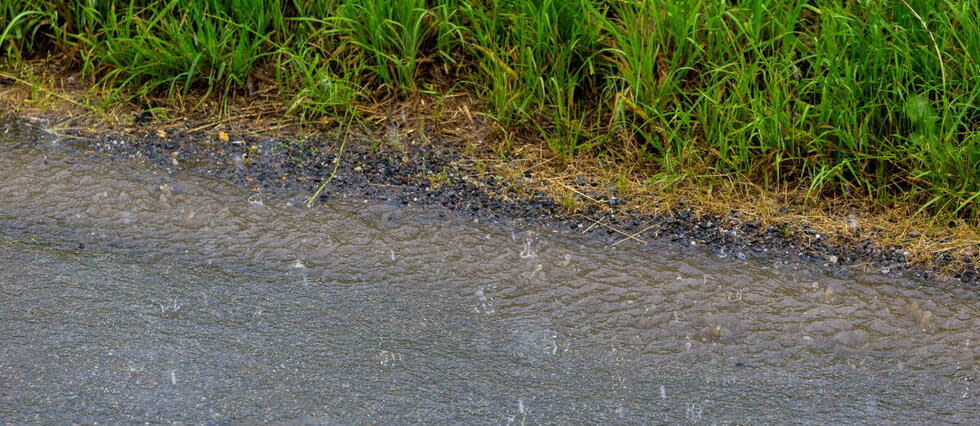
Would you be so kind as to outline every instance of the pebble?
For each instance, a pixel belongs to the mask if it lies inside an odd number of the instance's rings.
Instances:
[[[148,123],[152,121],[154,117],[152,111],[146,110],[139,113],[134,116],[134,123]]]

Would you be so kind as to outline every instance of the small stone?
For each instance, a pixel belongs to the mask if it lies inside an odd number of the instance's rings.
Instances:
[[[849,232],[856,235],[859,231],[859,226],[857,218],[852,214],[847,217],[846,224]]]
[[[354,169],[354,171],[359,173],[363,171],[363,168],[360,166],[356,166]]]
[[[145,110],[135,115],[134,122],[139,123],[148,123],[152,121],[154,117],[153,113],[149,110]]]
[[[907,234],[909,238],[916,238],[920,237],[921,234],[919,232],[915,231],[912,231]]]
[[[838,256],[834,255],[831,255],[827,257],[828,262],[833,265],[839,264],[838,263],[839,259]]]

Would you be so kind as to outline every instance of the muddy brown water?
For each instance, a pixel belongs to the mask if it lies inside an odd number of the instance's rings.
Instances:
[[[686,422],[722,423],[807,422],[977,423],[980,419],[977,384],[980,337],[977,296],[969,291],[866,274],[834,279],[806,265],[720,259],[699,252],[645,247],[608,247],[576,237],[480,223],[436,212],[349,199],[310,209],[288,194],[257,194],[215,178],[158,169],[136,161],[94,159],[64,152],[64,142],[8,123],[0,141],[0,422],[109,422],[480,423],[503,424],[578,423],[639,424]]]

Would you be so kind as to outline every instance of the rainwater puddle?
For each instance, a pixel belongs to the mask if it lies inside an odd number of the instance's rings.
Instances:
[[[94,160],[63,153],[54,141],[17,128],[0,129],[0,409],[3,422],[105,422],[488,423],[499,424],[590,423],[929,422],[976,423],[980,418],[976,379],[980,340],[977,296],[961,289],[947,290],[871,275],[832,279],[799,265],[774,265],[718,259],[692,252],[627,248],[611,250],[568,236],[489,227],[420,210],[347,200],[312,209],[301,208],[301,198],[254,193],[222,181],[184,173],[172,173],[135,162]]]

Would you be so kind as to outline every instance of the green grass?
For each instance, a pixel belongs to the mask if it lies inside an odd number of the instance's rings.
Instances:
[[[474,94],[509,137],[548,145],[559,159],[615,153],[632,146],[629,157],[644,161],[652,177],[729,175],[771,186],[786,184],[806,186],[813,197],[845,195],[920,205],[923,213],[980,221],[980,4],[975,0],[910,0],[857,2],[844,0],[642,1],[548,0],[317,0],[175,0],[107,1],[0,0],[0,48],[9,63],[44,57],[59,58],[114,94],[112,102],[129,102],[147,95],[179,96],[190,92],[221,97],[245,95],[254,81],[273,81],[289,113],[304,117],[347,116],[360,104],[459,89]]]

